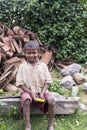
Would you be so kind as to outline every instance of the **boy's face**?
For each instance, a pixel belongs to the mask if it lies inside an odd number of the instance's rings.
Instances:
[[[31,63],[35,63],[37,61],[39,54],[37,49],[35,48],[27,48],[27,51],[26,49],[25,54],[27,61]]]

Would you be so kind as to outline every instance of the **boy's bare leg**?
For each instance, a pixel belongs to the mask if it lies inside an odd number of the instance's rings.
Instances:
[[[50,97],[48,99],[48,112],[49,116],[48,125],[48,130],[54,130],[54,107],[55,103],[54,98]]]
[[[25,130],[31,130],[30,119],[30,101],[28,100],[27,99],[23,106],[23,112],[25,123]]]

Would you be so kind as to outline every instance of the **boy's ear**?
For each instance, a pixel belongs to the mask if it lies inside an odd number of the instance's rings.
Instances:
[[[42,57],[40,52],[38,52],[38,58],[41,59],[41,57]]]

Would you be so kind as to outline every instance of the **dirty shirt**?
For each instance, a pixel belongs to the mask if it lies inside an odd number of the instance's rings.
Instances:
[[[19,66],[19,68],[16,78],[16,86],[22,85],[26,85],[27,88],[30,88],[28,89],[36,93],[41,93],[42,88],[43,88],[45,83],[52,83],[52,81],[50,73],[46,64],[41,62],[42,61],[38,61],[35,65],[36,66],[33,66],[29,63],[25,62]]]

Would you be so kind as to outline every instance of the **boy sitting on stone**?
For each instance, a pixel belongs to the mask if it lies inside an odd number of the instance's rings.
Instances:
[[[54,99],[49,91],[47,90],[50,83],[52,82],[50,74],[47,67],[45,63],[43,63],[38,59],[39,55],[39,46],[37,42],[32,40],[25,44],[24,48],[24,52],[26,57],[26,62],[22,63],[19,67],[19,68],[16,79],[16,85],[22,89],[24,91],[20,93],[21,99],[21,109],[22,107],[25,123],[25,130],[31,130],[30,119],[30,106],[32,102],[32,101],[38,105],[43,112],[48,112],[49,116],[48,125],[48,130],[54,130],[54,125],[53,121],[54,115],[54,107],[55,103]],[[37,100],[36,102],[36,98],[40,98],[44,99],[44,103],[39,103]]]

